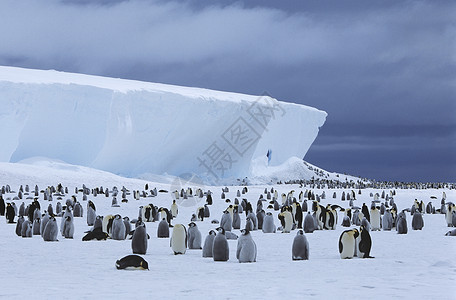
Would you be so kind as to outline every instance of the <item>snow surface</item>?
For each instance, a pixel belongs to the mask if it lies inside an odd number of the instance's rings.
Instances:
[[[227,262],[214,262],[211,258],[201,258],[201,250],[188,250],[185,255],[174,256],[169,246],[169,239],[156,239],[157,223],[145,223],[150,237],[147,254],[143,256],[149,263],[150,271],[119,271],[114,266],[116,260],[131,253],[131,241],[100,241],[82,242],[81,238],[89,228],[86,224],[86,202],[82,201],[80,192],[77,196],[84,208],[84,217],[75,219],[75,236],[73,240],[65,239],[59,236],[59,242],[44,242],[38,235],[28,240],[15,235],[15,225],[0,223],[0,258],[1,298],[20,299],[28,295],[45,298],[60,297],[76,299],[83,298],[106,298],[111,297],[127,299],[152,297],[159,299],[208,299],[266,299],[270,298],[291,299],[356,299],[360,297],[364,299],[455,299],[456,264],[454,257],[456,246],[456,237],[443,236],[449,230],[442,215],[424,215],[425,225],[422,231],[411,231],[411,216],[407,213],[409,232],[405,235],[399,235],[394,231],[371,232],[373,244],[371,254],[376,258],[341,260],[338,251],[338,237],[345,228],[341,227],[342,213],[336,230],[317,231],[306,235],[310,245],[310,261],[291,261],[291,247],[296,231],[286,234],[264,234],[260,230],[252,233],[258,249],[257,263],[239,264],[235,258],[237,241],[229,241],[231,259]],[[101,186],[111,188],[115,185],[120,188],[124,185],[131,190],[137,189],[142,190],[146,181],[121,177],[109,173],[57,162],[47,162],[32,160],[22,164],[0,163],[0,186],[9,184],[16,193],[21,185],[29,184],[32,188],[37,183],[40,188],[61,183],[69,187],[70,192],[63,201],[71,196],[75,186],[80,187],[85,184],[90,188]],[[95,202],[97,213],[103,215],[119,213],[132,219],[137,217],[139,206],[151,203],[155,205],[169,207],[172,201],[171,193],[159,193],[158,197],[133,200],[130,195],[129,203],[122,203],[120,208],[111,208],[111,199],[101,195],[88,198]],[[395,201],[399,209],[411,207],[415,198],[426,202],[431,201],[439,207],[443,189],[410,190],[396,190]],[[212,217],[197,223],[204,240],[209,230],[217,227],[209,222],[215,218],[220,220],[223,210],[229,205],[220,199],[221,187],[207,186],[203,190],[211,189],[215,203],[210,208]],[[191,215],[202,202],[187,206],[190,202],[180,203],[178,216],[172,223],[188,225]],[[332,203],[347,207],[349,202],[340,200],[342,190],[324,189],[328,198],[321,203]],[[244,196],[254,205],[266,186],[270,190],[270,185],[249,187],[249,192]],[[360,207],[363,202],[370,203],[369,192],[383,192],[366,188],[354,203]],[[161,183],[148,183],[153,187],[172,190],[180,187],[163,179]],[[298,194],[302,189],[295,185],[273,185],[282,193],[294,189]],[[449,201],[455,202],[456,190],[445,190]],[[238,187],[231,186],[227,198],[234,200]],[[241,214],[242,228],[245,223],[245,215]],[[279,225],[276,212],[274,212],[275,224]],[[42,208],[49,204],[40,199]],[[314,189],[314,193],[321,194],[323,190]],[[331,197],[335,190],[337,194],[337,200]],[[233,230],[238,236],[240,230]],[[15,193],[5,197],[15,197]],[[54,209],[57,200],[53,200]],[[438,197],[432,201],[431,196]]]
[[[0,161],[16,162],[35,157],[44,157],[72,164],[91,167],[130,177],[136,177],[146,174],[169,174],[178,176],[187,173],[195,173],[209,182],[227,178],[243,178],[250,175],[251,161],[271,151],[269,166],[278,166],[295,156],[300,158],[304,157],[325,121],[326,113],[311,107],[278,101],[268,96],[256,96],[161,84],[53,71],[34,70],[0,66],[0,134],[2,141],[0,152]]]

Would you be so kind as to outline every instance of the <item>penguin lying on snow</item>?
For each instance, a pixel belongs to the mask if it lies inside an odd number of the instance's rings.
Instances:
[[[116,261],[116,268],[119,269],[136,269],[149,270],[148,266],[148,262],[141,257],[142,256],[134,255],[128,255]]]

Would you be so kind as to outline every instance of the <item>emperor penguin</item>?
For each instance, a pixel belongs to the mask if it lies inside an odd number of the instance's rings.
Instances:
[[[64,237],[65,238],[73,239],[74,231],[74,226],[73,219],[71,215],[69,215],[65,217],[65,220],[63,226],[62,234]]]
[[[364,202],[361,209],[361,211],[366,219],[370,222],[370,217],[369,210],[366,204]]]
[[[213,260],[216,261],[228,261],[229,259],[229,247],[228,242],[225,235],[225,231],[222,227],[218,227],[217,230],[218,231],[213,243]]]
[[[171,225],[172,216],[170,212],[167,208],[162,207],[160,208],[159,208],[158,212],[160,212],[161,219],[166,218],[167,221],[169,225],[169,227],[173,227],[172,223]]]
[[[256,215],[258,224],[258,228],[259,230],[262,229],[265,215],[265,211],[262,209],[259,211],[258,211]]]
[[[232,229],[232,219],[230,214],[226,209],[223,213],[220,223],[220,227],[223,227],[225,231],[231,231]]]
[[[209,218],[210,216],[210,211],[208,205],[209,204],[204,204],[204,216],[205,218]]]
[[[253,230],[254,227],[253,222],[250,217],[246,217],[246,221],[245,228],[246,229],[250,231],[254,231]]]
[[[382,219],[382,226],[384,231],[389,231],[392,229],[393,225],[393,218],[391,213],[389,209],[386,209]]]
[[[360,227],[360,238],[358,246],[358,257],[367,258],[374,258],[370,256],[371,246],[372,248],[372,242],[371,237],[368,230],[362,225]]]
[[[236,257],[240,263],[247,263],[256,262],[257,252],[257,247],[249,231],[244,229],[242,230],[241,231],[241,235],[238,240],[237,246]]]
[[[294,219],[296,223],[298,229],[302,229],[303,217],[303,212],[301,206],[299,202],[295,202],[296,209],[294,215]]]
[[[292,229],[293,224],[293,220],[291,212],[290,213],[287,209],[279,214],[279,219],[283,220],[283,226],[282,233],[290,233]]]
[[[131,244],[133,253],[136,254],[142,254],[142,255],[146,254],[148,243],[146,229],[145,225],[142,221],[138,221],[136,229],[134,231]]]
[[[22,229],[22,225],[25,221],[25,220],[24,216],[19,216],[17,221],[16,228],[16,235],[20,236],[22,235],[21,233]]]
[[[424,226],[424,222],[422,214],[418,211],[416,211],[412,218],[412,229],[415,230],[422,230],[422,229]]]
[[[201,238],[201,233],[198,228],[196,224],[197,223],[192,222],[188,224],[188,238],[187,236],[188,244],[188,248],[191,249],[202,249],[201,244],[202,236]]]
[[[448,201],[446,210],[445,215],[446,222],[448,227],[453,227],[453,219],[452,221],[453,215],[453,211],[456,211],[456,205],[453,203]]]
[[[380,220],[381,216],[380,211],[378,208],[379,207],[373,206],[375,207],[371,207],[370,214],[371,223],[370,221],[372,231],[380,231],[381,227],[381,223]]]
[[[30,221],[26,219],[22,224],[21,233],[20,235],[24,238],[32,237],[32,226]]]
[[[248,217],[250,218],[253,224],[253,230],[257,230],[258,228],[258,220],[256,216],[257,215],[252,212],[249,212],[247,216]]]
[[[212,257],[213,255],[213,244],[216,233],[214,230],[210,230],[205,240],[202,251],[202,257]]]
[[[76,202],[73,209],[73,216],[76,217],[83,217],[83,209],[80,203],[78,202]]]
[[[96,212],[93,207],[89,206],[88,205],[87,214],[87,225],[89,226],[93,226],[94,223],[96,218]]]
[[[241,221],[238,209],[240,207],[237,205],[235,205],[233,209],[233,213],[232,228],[235,229],[240,229],[241,225]]]
[[[159,222],[157,230],[157,237],[160,238],[169,238],[169,225],[165,218],[164,218]]]
[[[33,221],[32,230],[32,234],[35,235],[40,235],[41,219],[36,219]]]
[[[351,229],[342,232],[339,239],[339,252],[342,259],[348,259],[352,258],[355,254],[355,249],[356,239],[359,235],[359,233],[357,229]]]
[[[344,216],[343,219],[341,226],[342,225],[344,227],[350,227],[351,224],[350,219],[348,216]]]
[[[7,223],[16,223],[14,222],[15,214],[14,207],[10,204],[12,203],[7,203],[6,210],[6,219]]]
[[[170,209],[171,214],[173,218],[176,218],[178,214],[178,206],[175,199],[174,201],[173,199],[173,202]]]
[[[315,220],[313,216],[311,214],[309,210],[304,219],[304,224],[303,228],[305,233],[314,233],[312,232],[316,229],[315,224]]]
[[[294,239],[293,241],[292,248],[292,260],[308,260],[309,258],[309,244],[305,235],[304,234],[303,230],[298,230],[297,234]]]
[[[181,254],[185,254],[187,246],[187,231],[184,225],[182,224],[176,224],[173,229],[173,232],[170,241],[170,245],[175,255]]]
[[[41,221],[40,228],[40,234],[42,238],[43,236],[44,230],[46,225],[49,220],[50,216],[48,212],[46,212],[43,217]]]
[[[407,226],[406,217],[404,212],[400,212],[398,215],[397,221],[396,228],[398,234],[407,234]]]
[[[128,255],[116,261],[116,268],[119,269],[138,269],[149,270],[148,263],[148,262],[141,257],[137,255]]]
[[[46,241],[57,241],[58,228],[56,220],[53,216],[51,216],[46,224],[46,226],[44,229],[43,236],[43,240]]]
[[[112,223],[114,219],[114,216],[110,214],[105,216],[104,217],[102,223],[102,231],[106,233],[111,236],[112,232]]]
[[[128,216],[127,216],[123,218],[123,220],[125,227],[125,238],[129,235],[131,231],[131,227],[130,220]]]
[[[197,220],[200,221],[204,221],[204,207],[199,207],[197,210]]]
[[[5,215],[6,205],[4,200],[2,196],[2,192],[0,190],[0,216],[4,216]]]
[[[66,217],[70,216],[72,221],[73,217],[73,215],[70,206],[67,206],[63,215],[61,219],[60,229],[62,236],[64,236],[63,232],[64,228],[64,224],[66,220]]]
[[[271,212],[267,212],[265,216],[264,216],[262,229],[263,233],[274,233],[276,232],[276,228],[274,223],[274,219],[272,214]]]
[[[449,231],[444,235],[446,236],[456,236],[456,229],[452,229],[454,230]]]
[[[119,214],[116,214],[113,221],[112,226],[112,233],[111,235],[112,239],[117,240],[124,240],[126,237],[126,228],[124,222],[122,218]]]

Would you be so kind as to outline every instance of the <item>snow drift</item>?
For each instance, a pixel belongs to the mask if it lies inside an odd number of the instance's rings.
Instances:
[[[256,96],[177,86],[52,71],[33,70],[10,67],[0,67],[0,135],[2,139],[0,150],[0,161],[15,162],[34,157],[44,157],[61,160],[71,164],[91,167],[131,177],[147,173],[180,175],[186,173],[194,173],[203,177],[222,178],[242,178],[250,175],[251,161],[268,153],[270,167],[285,163],[291,157],[304,157],[325,121],[326,113],[311,107],[278,101],[268,96]]]

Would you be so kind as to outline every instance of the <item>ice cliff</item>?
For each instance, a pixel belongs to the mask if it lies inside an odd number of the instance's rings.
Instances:
[[[186,173],[193,173],[203,177],[218,178],[242,178],[250,175],[252,161],[259,157],[269,155],[269,166],[276,166],[285,162],[292,156],[303,158],[325,121],[327,113],[308,106],[278,101],[266,95],[256,96],[194,88],[53,71],[34,70],[10,67],[0,67],[0,161],[15,162],[34,157],[43,157],[61,160],[68,163],[91,167],[126,176],[135,177],[146,173],[180,175]]]

